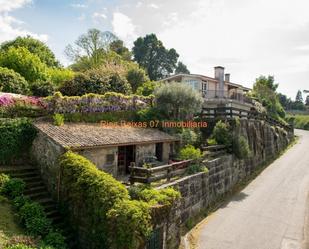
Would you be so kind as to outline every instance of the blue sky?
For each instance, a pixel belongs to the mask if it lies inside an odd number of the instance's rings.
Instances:
[[[69,63],[63,52],[67,44],[74,42],[79,35],[94,27],[103,31],[110,30],[123,40],[130,47],[137,37],[150,33],[156,33],[167,47],[174,47],[181,56],[181,60],[188,66],[192,73],[202,74],[212,76],[214,66],[221,65],[226,68],[226,72],[231,73],[231,82],[240,83],[251,88],[256,77],[260,75],[274,75],[280,86],[278,90],[294,98],[298,89],[309,89],[309,0],[159,0],[64,0],[0,0],[0,42],[14,38],[19,35],[29,34],[46,42],[55,53],[58,59],[65,65]]]

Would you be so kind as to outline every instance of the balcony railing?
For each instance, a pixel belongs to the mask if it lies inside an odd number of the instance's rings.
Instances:
[[[238,93],[230,91],[214,90],[207,90],[209,91],[204,91],[202,92],[202,96],[206,99],[227,99],[236,100],[241,102],[252,103],[252,100],[244,95],[243,93]]]

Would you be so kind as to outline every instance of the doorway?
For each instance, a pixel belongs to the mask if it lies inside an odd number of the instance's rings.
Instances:
[[[135,162],[135,145],[131,145],[127,146],[119,146],[118,149],[118,175],[126,175],[130,173],[129,167],[131,162]]]
[[[156,151],[155,149],[157,160],[159,161],[163,161],[163,143],[156,143]]]

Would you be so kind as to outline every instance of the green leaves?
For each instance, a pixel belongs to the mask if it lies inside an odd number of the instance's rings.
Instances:
[[[0,55],[0,66],[9,68],[20,74],[22,76],[29,82],[32,83],[38,80],[46,80],[48,77],[46,70],[48,70],[46,66],[40,59],[37,55],[31,53],[28,49],[24,47],[20,47],[16,48],[11,46],[7,51],[3,52],[3,50]]]
[[[36,135],[36,131],[28,119],[23,118],[21,119],[15,119],[0,121],[0,163],[8,163],[12,160],[18,158],[24,152],[30,149],[32,142]]]
[[[134,59],[137,62],[146,70],[151,80],[158,80],[172,73],[176,67],[176,65],[179,55],[175,49],[166,49],[161,41],[157,38],[155,34],[151,34],[144,37],[138,38],[134,43],[133,51]]]

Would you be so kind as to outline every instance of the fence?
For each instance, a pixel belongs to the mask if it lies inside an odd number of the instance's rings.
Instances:
[[[229,91],[215,90],[207,90],[202,92],[202,94],[204,98],[209,99],[217,99],[215,98],[227,99],[236,100],[240,102],[252,103],[252,99],[247,97],[242,93],[233,92]]]
[[[294,128],[290,125],[284,124],[284,123],[277,120],[265,114],[260,113],[256,111],[251,110],[249,111],[243,109],[232,107],[217,107],[215,108],[203,108],[201,115],[201,118],[206,119],[214,119],[219,118],[230,119],[235,118],[235,117],[248,119],[263,120],[271,124],[271,125],[275,125],[288,130],[292,130]]]
[[[183,161],[177,162],[157,167],[150,168],[138,167],[131,165],[130,170],[130,183],[133,184],[136,182],[143,183],[149,183],[165,179],[169,181],[174,177],[182,175],[185,171],[191,164],[194,160],[185,160]]]

